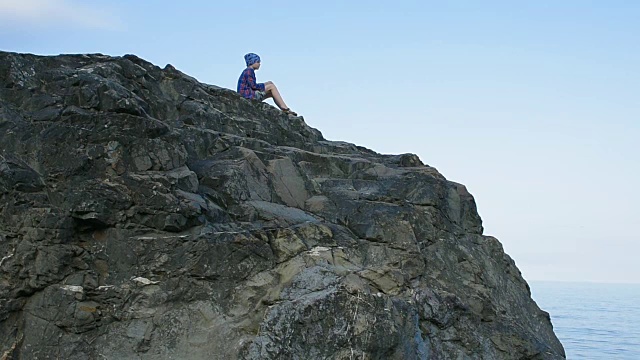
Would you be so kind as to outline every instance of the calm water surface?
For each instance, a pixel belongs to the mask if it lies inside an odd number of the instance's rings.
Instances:
[[[555,332],[565,348],[567,359],[611,359],[640,360],[640,284],[609,284],[554,282],[534,282],[529,282],[533,297],[539,307],[550,313]]]

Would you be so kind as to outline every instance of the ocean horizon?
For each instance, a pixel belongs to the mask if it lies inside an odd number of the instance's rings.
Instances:
[[[640,284],[606,283],[529,281],[533,298],[540,308],[550,313],[554,331],[565,348],[567,359],[612,360],[622,359],[635,360],[640,359]]]

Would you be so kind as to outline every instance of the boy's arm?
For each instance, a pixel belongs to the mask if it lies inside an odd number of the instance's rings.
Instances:
[[[248,81],[251,88],[253,90],[265,91],[265,84],[263,83],[256,83],[256,80],[255,73],[251,73],[250,72]]]

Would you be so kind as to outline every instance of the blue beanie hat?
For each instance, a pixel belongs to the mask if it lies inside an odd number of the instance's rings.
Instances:
[[[248,66],[250,66],[261,61],[259,56],[257,54],[251,53],[249,53],[244,56],[244,58],[247,65]]]

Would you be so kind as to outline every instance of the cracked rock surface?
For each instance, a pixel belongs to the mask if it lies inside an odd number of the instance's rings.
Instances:
[[[232,91],[203,84],[168,65],[163,70],[135,56],[69,55],[50,57],[0,52],[0,359],[564,359],[564,350],[553,332],[548,314],[537,307],[518,269],[496,238],[485,236],[473,198],[463,185],[452,182],[412,154],[382,155],[356,145],[326,140],[300,117],[288,117],[267,104],[244,100]]]

